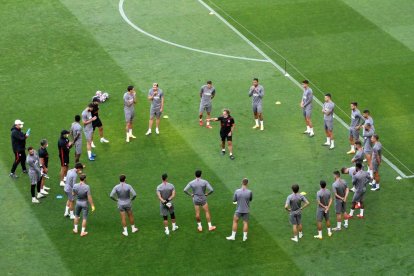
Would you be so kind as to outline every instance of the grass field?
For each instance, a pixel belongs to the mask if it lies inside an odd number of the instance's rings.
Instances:
[[[395,180],[396,172],[386,164],[381,167],[382,183],[381,192],[367,194],[365,220],[351,220],[350,228],[322,241],[315,241],[315,199],[320,178],[331,183],[333,170],[349,165],[347,129],[335,122],[336,150],[330,151],[320,145],[324,142],[322,117],[316,104],[314,110],[315,137],[311,139],[300,133],[305,129],[299,103],[302,91],[270,63],[228,58],[182,49],[153,39],[135,30],[120,16],[118,0],[2,1],[0,13],[0,50],[0,100],[2,107],[0,150],[1,157],[0,210],[0,270],[2,274],[23,275],[58,274],[137,274],[141,275],[164,274],[288,274],[297,275],[341,274],[404,275],[412,273],[413,229],[409,225],[414,216],[411,206],[414,179]],[[229,1],[204,1],[281,66],[284,62],[276,50],[301,72],[288,65],[288,72],[299,81],[306,75],[319,89],[313,88],[318,99],[326,91],[331,92],[338,107],[337,115],[348,122],[349,102],[357,99],[362,109],[369,108],[373,113],[377,130],[386,149],[385,155],[407,175],[413,175],[414,163],[410,146],[414,132],[412,128],[414,95],[409,91],[413,84],[414,65],[413,4],[408,1],[335,1],[285,0]],[[109,144],[96,144],[97,161],[91,163],[82,155],[97,210],[89,219],[89,237],[83,238],[71,234],[72,222],[63,217],[65,200],[55,199],[62,191],[58,184],[59,163],[56,144],[61,130],[69,127],[74,116],[83,110],[96,90],[110,91],[111,99],[101,107],[101,114]],[[166,40],[192,48],[227,55],[263,60],[261,55],[196,0],[125,0],[123,8],[130,21],[147,32]],[[51,194],[35,207],[29,202],[29,179],[18,168],[19,179],[13,181],[7,177],[12,162],[10,127],[17,117],[33,130],[27,144],[37,146],[41,138],[49,139]],[[211,78],[217,90],[212,112],[218,115],[223,107],[230,108],[236,121],[234,160],[219,155],[218,124],[211,130],[198,127],[199,87]],[[215,233],[197,233],[192,202],[182,191],[198,167],[216,190],[209,200],[213,222],[218,227]],[[122,237],[118,211],[108,195],[121,173],[125,173],[138,194],[134,208],[139,234]],[[243,244],[240,230],[235,243],[224,239],[230,232],[233,212],[232,195],[243,177],[249,177],[253,194],[249,240]],[[164,235],[155,189],[163,172],[168,172],[178,194],[175,204],[179,230],[168,237]],[[297,182],[312,204],[304,213],[304,237],[298,245],[290,242],[291,228],[283,206],[291,184]],[[155,80],[166,93],[165,113],[170,117],[161,121],[161,135],[145,137],[149,107],[145,94]],[[138,138],[129,144],[125,144],[122,96],[128,84],[136,85],[138,94],[137,115],[134,132]],[[248,90],[252,77],[258,77],[266,90],[264,108],[265,132],[254,131]]]

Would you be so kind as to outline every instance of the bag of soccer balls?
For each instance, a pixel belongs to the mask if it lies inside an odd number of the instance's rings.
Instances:
[[[96,101],[97,100],[102,103],[109,99],[109,93],[103,91],[99,91],[100,90],[96,91],[95,97],[94,95],[92,99],[94,101]]]

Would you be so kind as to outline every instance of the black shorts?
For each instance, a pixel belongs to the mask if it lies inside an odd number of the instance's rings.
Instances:
[[[227,141],[232,141],[232,136],[228,136],[229,132],[220,132],[221,140],[224,142],[227,138]]]
[[[63,159],[61,155],[59,155],[59,156],[61,163],[61,167],[68,166],[69,164],[69,155],[63,155]]]
[[[97,126],[98,128],[103,126],[101,121],[99,117],[97,117],[97,119],[93,121],[92,122],[93,129],[94,131]]]

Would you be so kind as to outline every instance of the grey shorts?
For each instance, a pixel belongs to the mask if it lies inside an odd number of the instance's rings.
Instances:
[[[335,203],[335,208],[336,214],[338,214],[345,213],[346,211],[346,202],[345,202],[341,200],[336,200]]]
[[[88,130],[88,129],[85,130],[84,128],[84,134],[86,138],[88,141],[92,140],[93,133],[93,129]]]
[[[150,111],[150,118],[152,118],[156,117],[158,119],[161,117],[162,113],[160,110],[160,108],[151,108]]]
[[[356,191],[354,194],[352,201],[353,202],[363,202],[365,193],[365,191]]]
[[[203,113],[205,111],[209,113],[211,113],[212,109],[212,104],[210,103],[211,104],[206,104],[200,103],[199,112],[199,113]]]
[[[80,141],[78,140],[74,145],[75,150],[75,154],[80,155],[82,152],[82,143],[81,139]]]
[[[330,131],[334,130],[333,129],[333,120],[324,120],[324,124],[325,130]]]
[[[312,114],[312,108],[304,108],[303,110],[303,114],[305,118],[310,118]]]
[[[321,209],[317,208],[316,215],[317,221],[320,222],[324,219],[326,220],[324,221],[328,221],[329,219],[329,210],[326,214],[324,210],[319,210]]]
[[[65,191],[66,195],[67,195],[67,199],[70,201],[73,201],[74,199],[72,191],[68,192]]]
[[[82,211],[83,220],[87,220],[89,208],[86,204],[86,206],[83,206],[76,204],[75,209],[75,216],[79,218]]]
[[[301,223],[301,213],[297,213],[293,212],[292,214],[292,211],[289,215],[289,220],[292,225],[300,225]]]
[[[352,137],[355,141],[360,139],[359,138],[360,131],[355,129],[354,127],[350,127],[349,130],[349,137]]]
[[[207,202],[207,201],[206,199],[202,199],[196,198],[194,196],[193,201],[194,205],[200,206],[204,206]]]
[[[31,185],[35,185],[39,182],[40,178],[40,175],[36,173],[30,173],[29,171],[29,176]]]
[[[170,208],[169,208],[163,204],[160,204],[160,215],[164,217],[164,216],[168,216],[170,214],[174,213],[174,205]]]
[[[130,204],[118,204],[118,208],[120,212],[127,212],[132,210],[132,205]]]
[[[249,220],[249,213],[241,213],[235,212],[235,216],[239,218],[240,220],[240,217],[243,221],[248,222]]]
[[[254,113],[262,113],[262,104],[253,104],[252,107]]]
[[[367,155],[371,155],[372,153],[372,148],[368,148],[367,150],[364,146],[364,154]]]
[[[376,160],[372,160],[372,168],[373,172],[378,172],[380,164],[378,164]]]
[[[133,111],[124,111],[125,115],[125,120],[128,124],[129,123],[133,122],[135,116],[135,112]]]

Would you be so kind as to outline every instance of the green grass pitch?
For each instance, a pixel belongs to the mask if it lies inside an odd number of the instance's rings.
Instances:
[[[0,6],[0,99],[1,107],[0,144],[0,210],[0,275],[123,275],[152,275],[156,274],[197,275],[263,274],[270,275],[320,275],[367,274],[408,275],[414,270],[412,259],[414,231],[410,224],[414,217],[411,207],[414,179],[395,180],[397,173],[385,163],[381,168],[382,186],[379,193],[367,193],[365,220],[350,220],[350,228],[321,241],[312,239],[315,232],[315,198],[321,178],[332,184],[332,171],[350,164],[346,129],[335,121],[336,150],[330,151],[320,145],[324,142],[322,117],[315,103],[313,118],[316,134],[311,140],[303,135],[304,124],[299,104],[302,91],[269,63],[230,58],[192,51],[156,41],[132,28],[119,14],[119,0],[1,1]],[[284,62],[277,52],[289,61],[287,71],[299,81],[306,75],[320,90],[313,89],[320,100],[323,92],[331,92],[338,107],[337,115],[348,123],[349,101],[359,101],[361,109],[371,109],[387,157],[407,175],[413,175],[412,138],[414,67],[413,4],[408,1],[366,0],[276,0],[237,1],[215,0],[206,3],[281,66]],[[263,60],[260,54],[196,0],[125,0],[123,8],[130,21],[152,35],[190,48],[232,56]],[[56,195],[63,193],[58,183],[57,141],[61,130],[69,127],[74,115],[81,113],[96,90],[107,90],[112,98],[101,106],[101,114],[109,144],[96,143],[97,160],[93,163],[86,160],[86,147],[82,157],[97,210],[89,216],[88,237],[82,238],[71,233],[72,221],[63,217],[65,200],[56,199]],[[10,127],[17,117],[33,130],[27,144],[37,147],[41,138],[49,139],[51,194],[38,205],[30,204],[28,176],[21,175],[15,182],[7,177],[12,161]],[[219,115],[222,108],[229,107],[236,121],[234,160],[219,155],[218,124],[211,130],[198,127],[198,88],[210,78],[218,91],[213,104],[213,114]],[[218,227],[214,233],[197,233],[192,202],[182,191],[199,167],[216,190],[209,199],[213,222]],[[254,195],[248,241],[242,243],[240,227],[234,243],[224,239],[230,232],[233,213],[232,195],[243,177],[249,178]],[[122,236],[118,210],[108,194],[123,172],[139,194],[133,206],[139,232],[126,238]],[[177,189],[176,212],[179,229],[168,237],[164,234],[155,190],[164,171]],[[303,212],[304,237],[297,245],[290,241],[291,229],[283,205],[293,183],[299,183],[312,205]],[[170,117],[161,121],[161,135],[144,136],[148,122],[149,104],[145,95],[155,80],[165,92],[165,113]],[[252,77],[258,77],[266,90],[264,101],[265,132],[254,131],[248,90]],[[122,96],[128,84],[136,85],[138,97],[134,133],[138,139],[125,144]],[[332,208],[330,221],[335,222]]]

